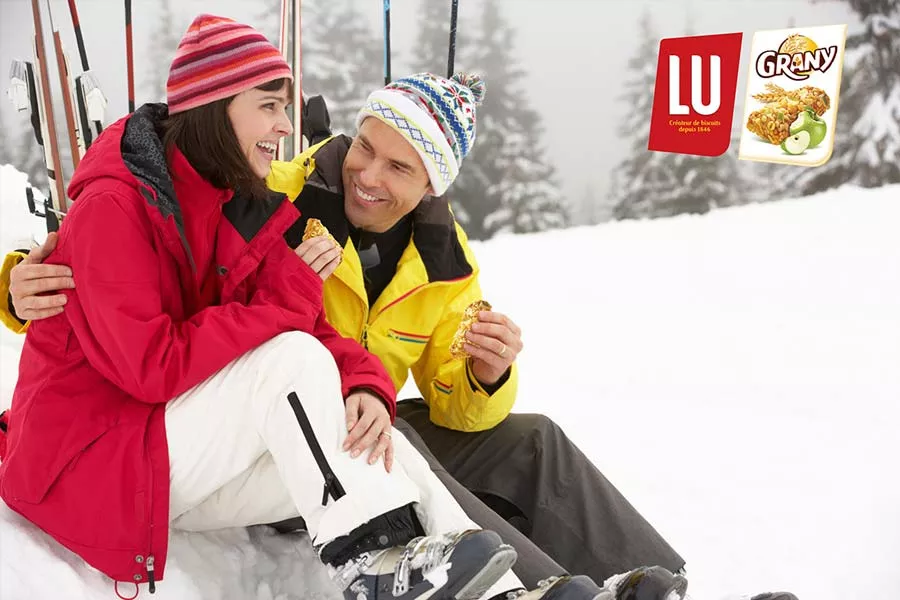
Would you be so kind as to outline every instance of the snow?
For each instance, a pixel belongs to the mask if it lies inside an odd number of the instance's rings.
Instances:
[[[900,445],[895,431],[900,411],[900,249],[895,234],[900,215],[900,185],[873,189],[843,188],[808,198],[714,210],[707,215],[615,223],[528,235],[504,236],[473,245],[482,267],[485,298],[516,321],[524,332],[519,399],[515,411],[550,414],[687,560],[691,594],[695,600],[718,600],[728,594],[788,589],[804,600],[893,600],[900,585],[900,482],[895,474]],[[276,536],[261,528],[206,534],[173,533],[170,571],[156,599],[245,598],[275,599],[325,597],[330,591],[305,539]],[[102,577],[7,509],[0,506],[0,598],[111,598],[112,590]],[[24,230],[41,228],[16,199],[22,179],[10,166],[0,169],[0,249],[9,249]],[[0,407],[10,402],[21,338],[0,330]],[[400,396],[416,394],[410,383]]]

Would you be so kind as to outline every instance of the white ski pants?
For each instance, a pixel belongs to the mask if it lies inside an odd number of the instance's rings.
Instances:
[[[354,460],[341,446],[347,434],[339,371],[330,352],[311,335],[300,332],[282,334],[237,359],[209,379],[170,402],[165,413],[170,462],[170,511],[172,528],[196,531],[271,523],[302,515],[314,544],[318,546],[346,534],[375,517],[412,502],[427,534],[479,527],[465,513],[404,436],[393,428],[394,466],[389,474],[381,461],[369,466],[366,452]],[[485,595],[521,586],[511,571]],[[345,493],[336,499],[326,491],[325,472],[332,473]],[[300,411],[287,400],[292,392],[299,399]]]

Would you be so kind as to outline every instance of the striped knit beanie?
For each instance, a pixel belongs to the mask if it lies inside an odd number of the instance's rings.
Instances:
[[[469,154],[476,137],[476,106],[481,104],[485,91],[484,83],[478,75],[457,74],[448,79],[429,73],[421,73],[397,80],[370,95],[355,120],[358,128],[367,117],[376,117],[403,135],[419,154],[426,168],[435,196],[441,196],[455,179],[464,158]]]
[[[293,79],[291,68],[277,48],[252,27],[238,23],[231,19],[207,14],[202,14],[195,18],[180,42],[170,69],[167,85],[169,114],[175,114],[225,98],[280,78]]]

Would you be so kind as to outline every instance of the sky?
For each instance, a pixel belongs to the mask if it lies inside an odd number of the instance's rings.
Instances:
[[[523,87],[524,100],[538,109],[544,119],[546,156],[556,167],[565,193],[574,200],[607,194],[611,169],[626,156],[627,144],[616,135],[615,126],[630,108],[617,97],[627,73],[626,62],[638,44],[638,20],[643,10],[650,10],[661,38],[685,35],[688,19],[692,19],[695,34],[744,32],[744,48],[735,114],[740,119],[750,43],[755,30],[782,29],[792,22],[798,26],[842,24],[858,27],[858,21],[843,1],[827,1],[814,4],[808,0],[499,0],[503,10],[517,30],[516,52],[527,75]],[[125,70],[124,11],[120,0],[78,0],[78,6],[91,64],[110,100],[109,120],[124,114],[127,107]],[[29,0],[0,0],[0,72],[6,73],[13,58],[31,58],[32,17]],[[416,34],[420,0],[395,0],[392,4],[392,71],[395,77],[407,72]],[[135,62],[139,87],[150,41],[149,36],[159,10],[160,0],[133,0]],[[77,72],[77,50],[65,0],[43,0],[44,12],[49,1],[65,47]],[[260,18],[257,3],[244,0],[217,0],[214,11],[255,25]],[[173,2],[177,24],[183,29],[197,13],[210,10],[210,1],[180,0]],[[356,0],[370,12],[373,29],[380,32],[382,0]],[[461,0],[459,7],[460,21],[479,14],[482,0]],[[0,110],[6,124],[13,121],[11,103],[2,100]],[[467,43],[465,27],[459,29],[457,42],[460,53]],[[52,38],[45,32],[47,47],[52,53]],[[314,36],[316,32],[304,30],[303,36]]]

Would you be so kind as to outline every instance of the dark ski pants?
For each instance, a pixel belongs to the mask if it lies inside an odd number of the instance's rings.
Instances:
[[[485,528],[494,530],[518,550],[520,557],[514,571],[530,588],[541,578],[559,574],[560,564],[568,573],[588,575],[600,585],[607,577],[645,565],[660,565],[674,572],[683,569],[685,562],[675,551],[548,417],[535,414],[512,414],[492,430],[470,433],[438,427],[429,420],[429,408],[420,400],[399,402],[396,425],[425,456],[438,476],[471,518]],[[484,507],[471,504],[473,494],[524,533],[530,541],[499,525]],[[427,451],[420,447],[420,439],[407,433],[401,419],[413,427],[427,446]],[[461,486],[472,493],[461,494]]]

